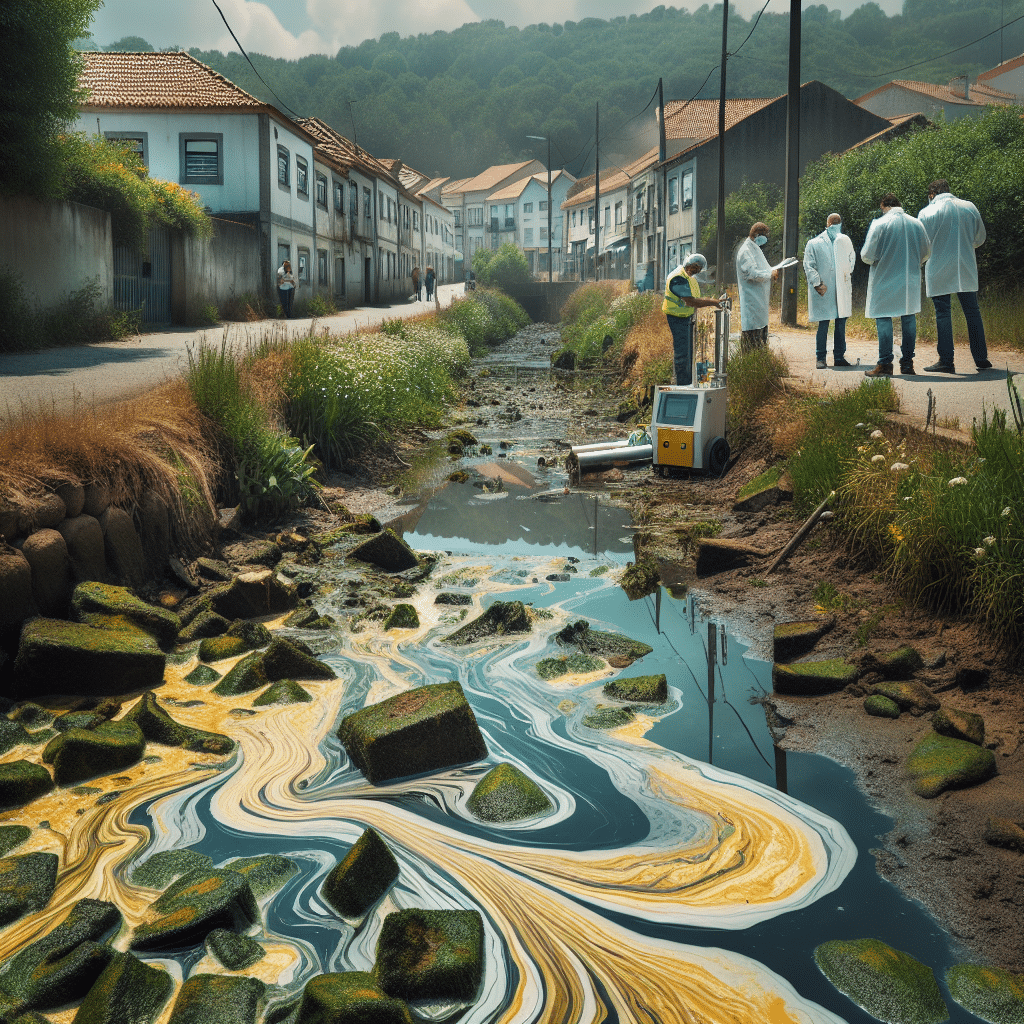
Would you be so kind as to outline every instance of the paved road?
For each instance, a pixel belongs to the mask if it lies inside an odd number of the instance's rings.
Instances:
[[[186,346],[203,341],[219,344],[227,329],[229,338],[242,344],[270,333],[286,332],[289,337],[302,337],[313,322],[310,318],[285,321],[266,321],[253,324],[233,324],[201,330],[178,328],[155,331],[117,342],[63,347],[22,354],[0,354],[0,426],[24,410],[69,411],[76,403],[87,406],[139,394],[179,375],[187,365]],[[387,307],[361,307],[317,320],[318,327],[328,329],[333,333],[345,333],[376,325],[385,319],[415,315],[433,309],[433,302],[402,303]],[[463,294],[463,284],[441,285],[437,293],[442,306],[450,303],[453,296]]]

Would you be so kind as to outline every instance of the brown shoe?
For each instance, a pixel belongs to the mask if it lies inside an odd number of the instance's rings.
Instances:
[[[873,369],[865,372],[865,377],[881,377],[886,376],[891,377],[893,374],[893,363],[878,363]]]

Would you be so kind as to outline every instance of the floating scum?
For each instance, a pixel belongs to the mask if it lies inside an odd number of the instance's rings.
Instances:
[[[551,728],[560,695],[573,692],[573,678],[545,682],[532,670],[555,631],[578,615],[556,603],[531,632],[457,650],[441,644],[454,627],[439,623],[433,588],[423,587],[413,599],[422,625],[416,629],[345,634],[344,650],[329,659],[340,679],[301,683],[314,699],[308,703],[262,708],[253,704],[259,692],[223,698],[182,681],[192,664],[169,665],[160,696],[183,724],[229,734],[239,746],[232,762],[159,747],[161,760],[94,783],[111,798],[78,814],[82,801],[61,790],[4,817],[6,823],[33,824],[48,815],[50,828],[36,829],[27,848],[48,850],[61,856],[57,890],[49,906],[0,932],[0,958],[50,930],[80,897],[108,899],[121,907],[131,928],[145,920],[154,892],[129,883],[129,863],[162,850],[193,845],[207,832],[206,812],[237,838],[235,855],[260,853],[262,836],[288,841],[307,875],[290,909],[303,922],[338,931],[337,949],[325,957],[309,942],[280,933],[287,906],[260,907],[269,955],[250,971],[265,981],[292,986],[326,970],[371,970],[382,921],[390,911],[417,907],[479,910],[485,925],[485,975],[478,997],[461,1018],[469,1024],[601,1020],[610,1009],[625,1021],[834,1024],[840,1019],[801,997],[788,982],[747,956],[646,936],[621,920],[740,929],[808,904],[841,884],[857,854],[842,826],[813,809],[755,782],[671,752],[645,739],[635,724],[584,744]],[[495,699],[526,717],[535,735],[593,761],[622,795],[640,806],[651,825],[644,840],[610,849],[566,849],[518,844],[522,830],[480,829],[465,808],[467,793],[492,762],[516,758],[504,745],[503,723],[486,710]],[[451,672],[453,661],[489,745],[487,762],[373,787],[348,763],[333,734],[343,714]],[[318,889],[339,854],[369,826],[379,833],[399,861],[399,879],[357,929],[323,904]],[[575,796],[557,773],[541,778],[519,761],[555,804],[550,820],[571,820]],[[515,589],[491,579],[474,593],[475,615],[486,597]],[[154,841],[146,848],[149,829],[130,823],[133,812],[149,807]],[[419,814],[425,799],[445,813]],[[202,970],[224,971],[207,957]],[[595,588],[616,585],[602,577]]]

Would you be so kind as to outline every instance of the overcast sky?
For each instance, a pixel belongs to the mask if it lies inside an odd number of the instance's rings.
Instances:
[[[342,47],[397,30],[402,36],[453,30],[468,22],[495,18],[519,27],[544,22],[551,24],[591,17],[607,18],[651,11],[661,0],[390,0],[386,3],[358,0],[216,0],[245,50],[292,59],[315,53],[334,54]],[[140,36],[159,50],[170,47],[237,50],[212,0],[178,0],[174,3],[150,0],[105,0],[93,22],[92,35],[101,47],[127,36]],[[764,0],[733,0],[732,8],[747,16],[759,9]],[[825,0],[831,9],[840,9],[845,17],[860,5],[864,0]],[[889,15],[902,10],[902,0],[877,0]],[[767,10],[781,14],[789,10],[789,0],[771,0]],[[676,3],[669,6],[696,8],[700,5]]]

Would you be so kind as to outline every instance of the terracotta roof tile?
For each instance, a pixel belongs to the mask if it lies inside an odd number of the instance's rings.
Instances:
[[[671,101],[666,104],[666,138],[703,140],[717,136],[719,101],[699,99],[688,101]],[[778,97],[766,98],[726,99],[725,104],[725,126],[727,130],[740,121],[776,101]]]
[[[82,105],[85,109],[118,107],[157,108],[197,108],[267,110],[269,106],[238,87],[221,75],[184,52],[157,53],[85,52],[83,56],[83,68],[79,81],[88,94]]]
[[[489,191],[516,172],[535,162],[530,160],[518,163],[501,165],[494,165],[476,176],[466,180],[463,184],[462,191]]]
[[[1024,65],[1024,53],[1020,56],[1004,62],[989,70],[978,74],[977,79],[979,83],[985,80],[996,77],[1008,71],[1014,70]]]
[[[591,175],[578,181],[569,191],[566,199],[561,205],[562,209],[583,205],[594,200],[595,194],[595,176]],[[616,169],[602,175],[600,184],[602,197],[629,184],[631,178],[624,170]]]
[[[384,163],[353,143],[319,118],[300,118],[295,122],[316,140],[318,149],[324,153],[333,163],[346,170],[354,168],[372,176],[383,178],[396,185],[401,184],[392,175]]]
[[[908,91],[947,103],[981,107],[987,105],[1012,105],[1016,98],[1011,94],[993,88],[984,84],[975,83],[969,87],[967,100],[963,95],[952,91],[949,85],[939,85],[932,83],[907,80],[894,80],[865,94],[853,102],[863,106],[863,101],[894,87],[902,88]]]

